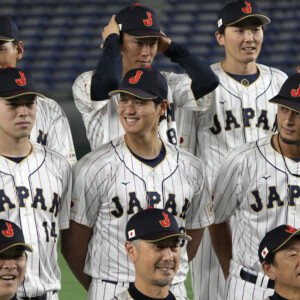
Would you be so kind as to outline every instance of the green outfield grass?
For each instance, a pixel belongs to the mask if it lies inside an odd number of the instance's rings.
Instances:
[[[58,246],[58,262],[61,270],[62,276],[62,288],[60,292],[59,290],[59,299],[62,300],[83,300],[87,299],[87,292],[81,285],[74,276],[70,270],[67,264],[62,256],[60,252],[60,243]],[[188,298],[191,300],[193,299],[192,288],[191,286],[190,273],[186,281],[186,287],[188,294]]]

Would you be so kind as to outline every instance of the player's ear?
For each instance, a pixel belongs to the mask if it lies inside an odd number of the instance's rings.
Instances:
[[[125,242],[125,247],[127,254],[133,263],[136,261],[137,254],[137,250],[133,243],[132,243],[128,241]]]
[[[222,46],[224,45],[224,34],[223,34],[218,31],[216,31],[215,34],[216,39],[219,45]]]
[[[274,265],[270,263],[263,262],[262,265],[262,267],[264,272],[271,280],[275,280],[276,278],[276,271]]]
[[[17,58],[18,60],[22,59],[24,51],[23,41],[22,43],[22,41],[18,41],[16,45],[17,54]]]
[[[160,116],[163,116],[167,108],[168,104],[168,100],[164,99],[161,103],[160,108]]]

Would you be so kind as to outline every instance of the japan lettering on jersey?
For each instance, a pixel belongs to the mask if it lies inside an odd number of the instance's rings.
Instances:
[[[33,144],[33,149],[30,155],[18,164],[1,156],[0,159],[1,178],[0,185],[0,218],[9,220],[15,223],[22,229],[26,243],[32,246],[34,250],[32,253],[27,253],[27,272],[25,275],[25,280],[18,290],[18,296],[23,297],[33,297],[43,294],[48,290],[60,290],[60,273],[57,261],[57,244],[59,237],[59,230],[69,228],[71,193],[71,168],[67,160],[62,156],[53,151],[38,144]]]
[[[274,150],[270,143],[270,137],[266,137],[257,141],[243,146],[241,149],[230,152],[224,161],[221,167],[220,172],[214,185],[214,205],[216,217],[216,223],[222,223],[235,213],[238,225],[233,230],[233,260],[250,269],[262,272],[257,253],[259,244],[262,239],[268,231],[282,224],[288,224],[296,228],[300,227],[300,178],[291,174],[300,174],[300,167],[298,163],[290,159],[286,159],[288,169],[286,168],[281,154]]]
[[[113,96],[109,99],[101,101],[93,101],[90,99],[91,79],[93,72],[87,72],[80,75],[75,81],[73,85],[73,94],[76,106],[82,115],[91,149],[94,149],[112,140],[121,136],[125,133],[117,115],[117,109],[119,96]],[[204,98],[196,101],[191,88],[191,79],[185,74],[180,74],[161,72],[166,77],[168,85],[168,106],[166,112],[159,125],[159,136],[174,145],[178,145],[178,140],[175,119],[175,112],[178,107],[184,110],[191,110],[200,112],[204,112],[208,110],[211,104],[210,99]]]
[[[149,206],[168,209],[175,217],[181,230],[199,228],[210,225],[214,219],[205,173],[201,163],[198,159],[168,143],[165,143],[167,156],[159,165],[153,168],[142,163],[131,154],[124,141],[124,137],[120,137],[110,143],[106,144],[83,157],[77,164],[74,170],[74,186],[72,198],[74,204],[71,210],[71,219],[76,222],[93,228],[93,234],[89,243],[88,256],[86,260],[85,272],[94,278],[100,278],[114,281],[127,282],[134,282],[134,266],[129,260],[124,246],[125,242],[125,235],[124,230],[128,221],[132,215]],[[181,266],[173,282],[184,282],[188,271],[186,244],[183,243]]]

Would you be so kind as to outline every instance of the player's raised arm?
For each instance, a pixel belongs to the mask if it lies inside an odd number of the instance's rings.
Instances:
[[[92,233],[92,228],[79,224],[71,220],[69,229],[61,231],[61,251],[70,268],[75,276],[87,291],[88,290],[91,282],[91,277],[84,273],[84,268],[88,247],[88,243]]]

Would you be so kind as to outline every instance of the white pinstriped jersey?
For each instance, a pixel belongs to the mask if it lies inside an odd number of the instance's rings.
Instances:
[[[198,121],[197,128],[198,151],[204,159],[206,169],[208,173],[208,179],[211,185],[214,180],[224,156],[229,150],[260,138],[271,135],[274,124],[277,111],[277,105],[268,102],[273,96],[277,95],[282,85],[288,76],[280,70],[257,64],[260,74],[257,80],[248,87],[244,86],[225,73],[220,63],[212,65],[212,69],[219,78],[221,84],[210,95],[213,99],[214,105],[208,114],[202,115]],[[210,125],[213,118],[214,124]]]
[[[259,244],[267,232],[276,227],[283,224],[291,225],[296,228],[300,228],[300,178],[292,175],[289,173],[300,174],[300,164],[286,157],[286,162],[289,172],[285,166],[284,161],[280,153],[274,150],[270,143],[270,137],[266,137],[246,145],[237,150],[230,152],[224,161],[214,185],[214,204],[216,223],[220,223],[228,219],[232,214],[236,213],[236,222],[237,226],[233,229],[233,260],[249,269],[257,272],[262,271],[258,256],[258,250]]]
[[[122,136],[84,156],[76,165],[73,172],[74,184],[72,198],[71,219],[76,222],[93,228],[92,236],[89,242],[85,268],[85,272],[94,278],[122,282],[133,282],[135,278],[134,267],[127,255],[125,249],[125,230],[126,224],[132,215],[142,209],[146,209],[148,206],[167,209],[175,215],[179,226],[183,230],[201,228],[212,224],[214,219],[207,185],[204,170],[200,161],[190,154],[166,142],[166,156],[162,162],[154,168],[144,164],[134,157],[126,145]],[[174,283],[184,282],[188,271],[186,244],[182,249],[182,259],[179,270],[175,276]]]
[[[71,193],[71,168],[67,160],[59,154],[39,144],[33,143],[33,150],[24,160],[17,164],[10,160],[0,156],[0,218],[9,220],[15,223],[22,229],[26,243],[32,246],[34,250],[32,253],[27,252],[27,271],[25,275],[25,280],[18,289],[18,297],[32,297],[43,294],[48,291],[52,291],[59,290],[61,286],[60,281],[60,271],[57,262],[57,244],[59,236],[59,230],[69,228]]]
[[[126,290],[121,293],[117,295],[113,298],[110,300],[132,300],[135,298],[132,298],[128,291],[128,289]],[[179,300],[187,300],[187,298],[182,296],[178,296],[173,294],[174,298],[174,299]],[[153,298],[148,298],[151,299]]]
[[[76,80],[73,85],[73,94],[76,106],[82,115],[91,149],[94,149],[112,140],[125,134],[124,130],[119,120],[117,113],[117,109],[119,96],[113,96],[109,99],[101,101],[92,101],[90,97],[91,81],[93,71],[82,73]],[[166,77],[168,85],[168,107],[165,114],[165,118],[160,122],[159,129],[159,136],[163,139],[170,142],[174,145],[178,144],[177,132],[175,120],[175,112],[177,108],[189,110],[195,110],[199,112],[203,112],[208,110],[210,106],[210,99],[203,98],[195,100],[191,87],[191,80],[187,74],[180,74],[161,72]]]
[[[211,98],[213,104],[211,110],[206,115],[200,115],[196,113],[186,111],[179,119],[179,130],[180,147],[190,151],[203,159],[210,186],[213,184],[222,161],[227,152],[232,148],[244,145],[246,143],[271,134],[278,106],[267,101],[278,93],[287,76],[280,70],[257,64],[260,74],[256,81],[247,87],[241,84],[225,73],[221,66],[221,62],[211,65],[212,69],[219,78],[220,82],[219,86],[211,93],[205,96]],[[223,292],[225,285],[224,277],[216,256],[212,247],[208,231],[206,230],[196,256],[191,263],[195,300],[209,300],[213,299],[224,300]],[[190,124],[185,121],[181,122],[183,117],[186,120],[194,120],[195,124]],[[199,275],[202,279],[200,283],[198,279]]]
[[[77,161],[71,132],[68,120],[64,112],[57,102],[49,98],[44,98],[37,96],[37,107],[36,120],[33,127],[30,136],[31,141],[39,143],[46,146],[55,151],[66,157],[71,164],[73,164]]]

